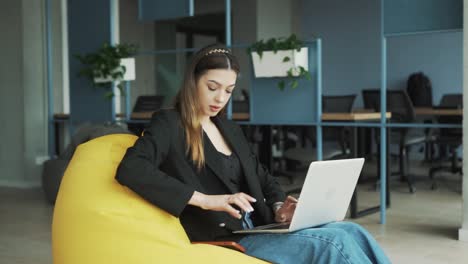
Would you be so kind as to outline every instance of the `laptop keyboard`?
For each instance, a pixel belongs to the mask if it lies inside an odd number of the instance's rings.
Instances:
[[[266,225],[258,226],[252,229],[253,230],[258,230],[273,229],[271,230],[280,229],[288,229],[290,225],[290,222],[285,222],[283,223],[275,223]]]

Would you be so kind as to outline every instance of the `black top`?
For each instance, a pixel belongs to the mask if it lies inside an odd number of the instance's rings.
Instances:
[[[222,175],[225,179],[227,181],[231,184],[232,189],[232,193],[244,192],[248,192],[245,185],[245,178],[238,155],[234,152],[233,150],[229,156],[217,150],[216,148],[205,132],[204,131],[204,136],[206,140],[205,143],[206,144],[205,148],[209,148],[212,152],[217,154],[221,163],[222,167]]]
[[[225,174],[228,179],[233,185],[235,188],[235,192],[240,192],[243,188],[244,178],[239,159],[235,153],[233,152],[229,156],[224,154],[224,153],[219,152],[222,157],[222,158],[224,165],[224,170]]]

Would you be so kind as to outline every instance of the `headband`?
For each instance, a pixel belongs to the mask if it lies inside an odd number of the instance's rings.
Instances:
[[[222,54],[230,54],[230,51],[226,49],[220,48],[215,49],[211,50],[204,55],[207,56],[213,54],[221,53]]]

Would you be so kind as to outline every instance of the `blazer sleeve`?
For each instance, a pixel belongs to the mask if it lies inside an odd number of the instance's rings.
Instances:
[[[270,207],[276,202],[282,202],[286,199],[286,195],[275,178],[270,174],[264,165],[260,162],[258,157],[253,150],[253,148],[246,138],[241,128],[236,124],[238,132],[242,137],[250,152],[250,156],[251,156],[254,162],[254,166],[256,174],[260,181],[261,187],[267,203]]]
[[[195,191],[194,188],[167,174],[158,168],[166,158],[170,150],[174,135],[179,127],[175,124],[175,120],[164,113],[157,113],[153,115],[150,128],[144,131],[144,135],[137,140],[134,146],[128,149],[117,170],[116,179],[121,184],[126,186],[150,202],[173,215],[179,217],[182,212]]]

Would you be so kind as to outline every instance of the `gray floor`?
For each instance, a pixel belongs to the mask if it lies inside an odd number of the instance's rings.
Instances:
[[[379,224],[379,215],[375,214],[355,220],[370,231],[380,243],[394,263],[468,263],[468,243],[457,241],[457,234],[461,221],[460,176],[448,175],[441,177],[438,191],[430,191],[430,184],[426,177],[422,177],[416,184],[417,190],[415,194],[409,194],[406,184],[395,179],[391,181],[392,206],[387,211],[387,223],[383,225]],[[0,263],[34,263],[38,264],[47,263],[52,263],[51,250],[51,227],[53,207],[46,204],[41,190],[37,189],[27,190],[0,188]],[[375,191],[372,183],[359,185],[359,204],[361,208],[378,204],[379,199],[379,193]],[[427,174],[427,168],[423,167],[411,170],[420,175]],[[374,168],[367,166],[366,170],[369,174]]]

